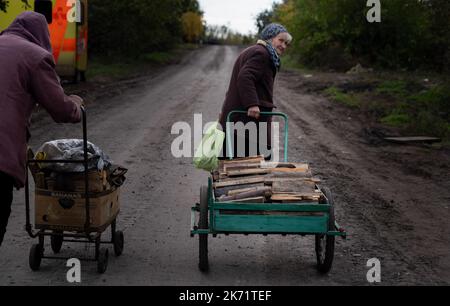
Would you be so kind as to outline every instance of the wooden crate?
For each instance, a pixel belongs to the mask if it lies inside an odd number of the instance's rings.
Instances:
[[[84,231],[86,219],[86,210],[84,193],[66,192],[51,191],[40,189],[36,189],[35,194],[35,225],[37,229],[63,230],[68,231]],[[105,230],[118,215],[120,208],[119,196],[120,194],[120,188],[98,193],[91,193],[89,198],[90,206],[90,221],[91,225],[89,231],[94,232],[101,232]]]

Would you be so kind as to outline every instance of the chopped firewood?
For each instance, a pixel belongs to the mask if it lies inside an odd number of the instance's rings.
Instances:
[[[244,169],[240,170],[237,170],[227,171],[227,175],[230,177],[240,176],[251,175],[267,174],[271,171],[268,169]]]
[[[252,169],[254,169],[261,168],[261,163],[259,162],[255,162],[257,163],[244,163],[228,164],[224,164],[223,172],[226,172],[232,170]]]
[[[271,162],[261,162],[261,168],[266,169],[274,169],[279,168],[286,169],[302,169],[305,171],[309,170],[309,166],[308,164],[300,163],[291,163]]]
[[[322,195],[318,194],[304,194],[298,193],[300,194],[274,194],[271,196],[271,200],[276,201],[293,201],[300,200],[298,201],[306,200],[319,201]]]
[[[219,202],[226,202],[233,201],[241,199],[255,198],[260,197],[270,197],[271,195],[271,188],[269,187],[265,187],[255,190],[253,190],[229,196],[223,196],[218,199]]]
[[[215,194],[216,198],[217,198],[224,195],[226,196],[244,192],[252,190],[257,190],[257,188],[265,187],[264,183],[259,183],[257,184],[252,184],[240,185],[224,187],[219,188],[215,188]]]
[[[243,199],[232,201],[229,202],[240,203],[264,203],[265,201],[265,197],[257,197],[253,198],[249,198]]]
[[[322,181],[318,178],[310,177],[287,177],[285,178],[277,176],[278,177],[273,177],[269,175],[270,176],[266,176],[265,180],[265,184],[271,185],[275,182],[284,182],[297,181],[301,181],[312,182],[317,184],[321,182]]]
[[[260,190],[264,188],[271,188],[269,187],[268,187],[263,184],[259,184],[259,186],[254,187],[250,187],[232,190],[228,191],[227,195],[230,196],[237,195],[235,194],[240,194],[246,192],[255,191]]]
[[[309,181],[304,181],[294,180],[296,181],[273,182],[272,187],[273,194],[274,193],[311,193],[315,192],[316,186],[315,182]]]
[[[237,158],[236,158],[232,160],[225,160],[223,161],[224,165],[234,164],[241,163],[259,163],[262,161],[264,161],[264,156],[255,156],[255,157]]]
[[[255,177],[250,177],[243,179],[226,179],[226,180],[214,183],[213,186],[214,188],[218,188],[230,186],[240,185],[253,184],[258,183],[262,183],[266,180],[264,176],[253,176]]]
[[[299,168],[270,168],[272,169],[267,169],[272,173],[305,173],[310,174],[309,169]]]

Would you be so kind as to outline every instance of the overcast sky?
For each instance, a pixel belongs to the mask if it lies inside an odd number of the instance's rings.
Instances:
[[[279,3],[282,0],[199,0],[202,11],[204,11],[204,18],[209,25],[226,25],[230,28],[243,34],[247,34],[250,32],[257,33],[257,28],[255,24],[257,14],[265,10],[272,7],[272,3],[275,2]]]

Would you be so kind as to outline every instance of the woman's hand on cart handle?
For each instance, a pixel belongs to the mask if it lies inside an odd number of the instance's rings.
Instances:
[[[257,119],[259,119],[260,115],[260,108],[257,106],[253,106],[248,109],[248,114],[246,114],[250,117]]]
[[[70,97],[74,103],[78,105],[79,107],[83,107],[85,106],[84,102],[82,98],[76,95],[70,95]]]

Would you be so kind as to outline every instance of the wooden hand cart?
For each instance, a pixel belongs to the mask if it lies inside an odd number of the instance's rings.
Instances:
[[[199,269],[206,272],[209,268],[208,253],[208,235],[215,237],[219,234],[242,234],[246,235],[253,234],[267,235],[271,234],[286,235],[315,235],[315,249],[317,261],[317,269],[322,273],[326,273],[331,269],[334,256],[335,237],[339,236],[345,239],[347,234],[335,221],[333,194],[328,188],[315,187],[322,195],[319,201],[308,203],[252,203],[220,202],[216,199],[213,188],[213,175],[208,180],[208,185],[200,188],[200,203],[191,208],[191,237],[199,235]],[[284,152],[284,162],[287,163],[288,157],[288,116],[282,113],[264,112],[260,115],[271,116],[279,116],[285,119]],[[227,137],[228,155],[232,161],[231,134],[227,126]],[[236,113],[247,113],[242,111],[233,111],[228,115],[227,122],[229,122],[232,115]]]

